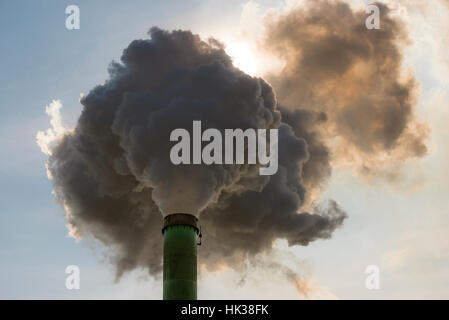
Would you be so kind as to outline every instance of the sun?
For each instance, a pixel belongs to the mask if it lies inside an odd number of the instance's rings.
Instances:
[[[238,42],[228,43],[225,49],[226,52],[232,59],[234,66],[238,68],[249,75],[254,76],[258,74],[258,60],[256,56],[252,50],[251,50],[250,46],[244,43]]]

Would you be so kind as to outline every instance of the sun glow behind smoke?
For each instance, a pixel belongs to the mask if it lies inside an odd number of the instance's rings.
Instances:
[[[284,68],[285,62],[271,53],[263,49],[256,38],[251,38],[247,37],[243,38],[235,38],[224,36],[218,37],[225,45],[225,51],[232,58],[233,65],[251,76],[263,77],[268,74],[278,74]]]
[[[233,42],[235,43],[230,43],[226,45],[226,49],[227,54],[231,57],[234,65],[235,66],[244,72],[252,76],[258,75],[259,70],[259,64],[258,57],[254,53],[250,46],[244,43],[238,42]]]

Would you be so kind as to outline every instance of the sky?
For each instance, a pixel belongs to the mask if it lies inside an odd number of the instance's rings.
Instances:
[[[263,17],[270,10],[288,10],[294,1],[192,1],[62,1],[50,0],[43,3],[19,0],[0,2],[0,36],[2,43],[0,54],[0,143],[3,151],[0,160],[0,299],[161,299],[161,278],[154,279],[141,270],[135,270],[116,282],[113,268],[108,263],[101,244],[75,239],[69,236],[63,210],[55,201],[45,167],[46,157],[36,142],[36,133],[49,128],[49,119],[44,110],[54,100],[61,100],[63,126],[72,129],[81,111],[80,96],[107,79],[107,67],[112,60],[119,60],[123,49],[134,39],[145,38],[150,27],[157,26],[166,29],[188,29],[204,37],[215,36],[229,46],[227,51],[242,70],[260,76],[279,67],[280,62],[256,49]],[[384,1],[395,6],[407,25],[411,42],[404,53],[403,69],[414,73],[421,89],[416,111],[418,117],[426,121],[431,129],[428,155],[404,165],[404,179],[392,184],[381,178],[360,176],[344,165],[335,166],[322,197],[336,199],[349,215],[343,226],[335,232],[330,240],[318,240],[305,247],[288,247],[286,242],[281,240],[276,243],[276,251],[280,258],[294,265],[310,286],[309,299],[449,299],[449,293],[449,171],[449,126],[449,61],[447,54],[449,43],[449,7],[438,1],[398,1]],[[199,276],[198,299],[298,299],[298,293],[292,283],[275,272],[256,270],[242,283],[240,273],[225,269],[213,273],[201,271]],[[81,21],[80,30],[67,30],[65,26],[65,8],[71,4],[79,5]],[[81,273],[80,290],[68,290],[65,286],[67,265],[78,265]],[[380,273],[380,289],[367,290],[365,268],[371,265],[379,266]],[[353,0],[352,5],[362,8],[366,2]]]

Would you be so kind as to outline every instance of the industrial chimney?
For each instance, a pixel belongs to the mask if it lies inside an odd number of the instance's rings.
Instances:
[[[194,215],[182,213],[175,213],[169,215],[164,218],[164,225],[162,230],[164,247],[163,248],[163,300],[197,300],[197,236],[202,237],[198,225],[198,220]]]

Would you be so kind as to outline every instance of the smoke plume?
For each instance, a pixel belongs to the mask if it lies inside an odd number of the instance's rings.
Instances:
[[[161,272],[161,238],[162,216],[174,212],[186,212],[199,215],[203,230],[205,246],[200,251],[200,261],[209,268],[225,263],[231,266],[238,266],[242,257],[250,257],[260,252],[269,251],[276,239],[286,239],[290,245],[303,245],[320,238],[329,238],[334,230],[343,224],[346,214],[332,200],[326,208],[318,208],[316,212],[300,212],[306,193],[302,175],[303,165],[309,161],[308,140],[313,141],[313,134],[296,136],[302,132],[300,126],[312,127],[319,117],[290,115],[296,122],[296,129],[284,122],[278,109],[275,92],[269,84],[262,79],[249,76],[233,66],[230,58],[216,39],[205,41],[188,31],[169,32],[153,27],[149,33],[150,39],[133,41],[124,51],[120,63],[112,62],[109,68],[109,79],[103,84],[97,86],[81,99],[83,110],[74,129],[58,137],[49,150],[48,170],[53,182],[57,199],[64,207],[71,234],[79,237],[96,238],[108,248],[111,261],[117,266],[117,277],[135,268],[146,268],[152,275]],[[170,131],[181,127],[191,132],[193,120],[202,120],[202,128],[279,129],[279,170],[274,176],[260,176],[258,165],[173,165],[170,160]],[[325,163],[317,165],[316,170],[321,166],[329,170]]]
[[[406,160],[421,157],[426,153],[427,126],[416,120],[414,112],[418,86],[412,75],[402,72],[402,46],[408,42],[406,29],[385,5],[377,4],[381,10],[381,30],[368,30],[365,26],[366,12],[354,10],[343,1],[307,1],[285,13],[266,16],[266,47],[285,61],[285,67],[280,73],[267,76],[268,81],[247,75],[235,67],[219,41],[212,39],[205,41],[188,31],[169,32],[156,28],[150,30],[149,39],[133,41],[124,51],[120,63],[112,62],[109,68],[109,79],[82,98],[83,111],[74,129],[61,134],[40,135],[41,144],[52,137],[54,141],[44,149],[50,155],[47,166],[58,200],[64,207],[71,234],[80,237],[93,237],[108,247],[110,260],[117,266],[117,277],[135,268],[146,268],[153,276],[161,271],[161,236],[162,216],[174,212],[194,213],[200,217],[204,238],[203,247],[199,250],[201,267],[213,269],[224,264],[238,269],[246,259],[271,250],[276,239],[286,239],[289,245],[307,245],[313,240],[330,238],[334,230],[343,224],[346,214],[334,200],[307,212],[304,208],[325,183],[336,163],[346,161],[366,175],[389,175],[388,168],[402,164]],[[193,120],[201,120],[202,129],[279,129],[279,169],[274,176],[260,176],[258,165],[173,165],[170,160],[170,132],[177,128],[191,129]],[[298,278],[292,270],[292,279]]]
[[[318,0],[309,0],[285,13],[272,13],[266,17],[266,47],[286,62],[281,73],[269,75],[268,79],[275,89],[280,103],[285,110],[281,118],[292,127],[297,137],[302,137],[307,141],[310,158],[303,168],[304,183],[309,189],[320,185],[331,172],[329,159],[335,164],[345,163],[357,168],[360,173],[377,176],[394,177],[389,170],[409,159],[419,158],[426,154],[427,126],[416,119],[414,109],[416,103],[418,87],[412,74],[403,72],[401,68],[403,62],[402,47],[409,42],[404,23],[394,16],[386,5],[375,3],[380,9],[380,29],[368,30],[364,24],[368,16],[363,10],[355,11],[344,1]]]

